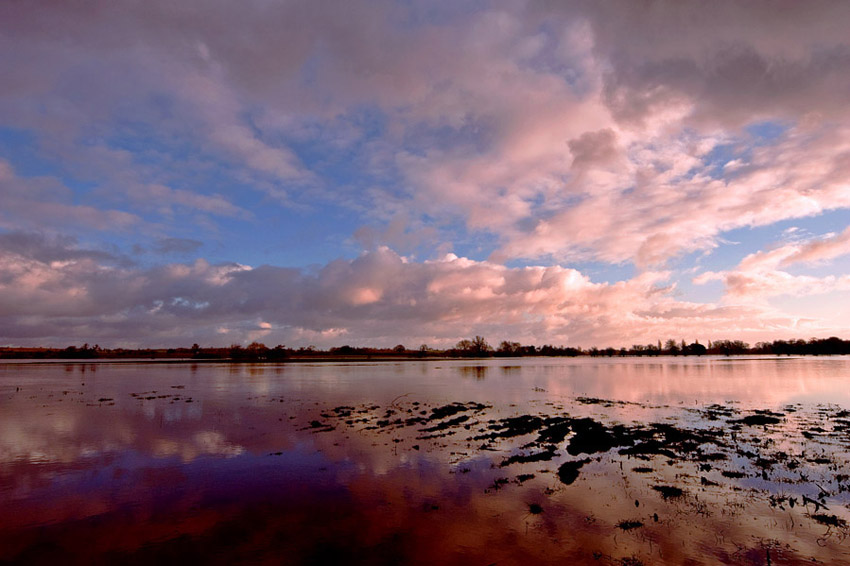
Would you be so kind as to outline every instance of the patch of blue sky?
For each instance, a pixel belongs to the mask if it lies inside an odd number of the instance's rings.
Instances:
[[[704,173],[715,179],[728,178],[730,171],[725,167],[736,160],[746,164],[750,159],[754,148],[773,144],[781,140],[791,127],[789,123],[782,121],[760,121],[744,127],[743,135],[726,143],[719,144],[712,148],[703,158],[703,167],[689,171],[686,177],[690,177],[699,172]]]
[[[27,130],[7,127],[0,127],[0,159],[4,159],[10,163],[19,177],[50,176],[62,176],[62,167],[57,161],[46,158],[40,150],[40,145],[35,133]]]
[[[563,267],[572,268],[577,270],[590,278],[593,283],[608,283],[613,284],[622,281],[626,281],[635,277],[638,273],[638,269],[630,262],[624,262],[617,264],[612,264],[601,262],[591,262],[562,263]]]
[[[476,261],[488,261],[496,246],[490,243],[491,238],[486,235],[476,237],[460,241],[454,241],[452,247],[451,252],[460,257],[464,257]]]
[[[177,203],[149,203],[132,211],[159,229],[147,229],[146,233],[90,232],[85,235],[87,243],[118,253],[133,255],[133,250],[149,250],[135,258],[142,264],[154,264],[164,259],[150,252],[159,237],[172,237],[204,241],[204,246],[190,254],[169,254],[166,261],[186,261],[202,257],[214,263],[237,261],[251,265],[269,264],[295,266],[327,262],[341,256],[354,257],[358,251],[346,242],[363,221],[347,205],[331,202],[303,202],[293,206],[268,195],[265,189],[278,182],[286,192],[286,182],[266,179],[205,151],[190,141],[165,139],[142,124],[126,124],[106,141],[110,148],[128,151],[141,172],[142,182],[160,182],[170,187],[204,195],[219,194],[252,214],[250,219],[216,214]],[[325,182],[336,185],[356,178],[357,166],[351,163],[351,155],[311,153],[308,149],[299,148],[308,164],[318,169]],[[62,182],[74,189],[75,201],[88,201],[79,189],[80,182],[63,174]],[[32,147],[20,153],[20,159],[30,159],[38,155],[37,148]],[[43,171],[52,164],[40,158],[33,168]],[[122,208],[119,203],[88,203],[108,208]],[[169,165],[178,159],[181,166],[170,172]],[[8,143],[13,146],[17,137],[9,135]],[[311,200],[308,192],[304,198]]]
[[[277,266],[298,267],[316,263],[323,264],[341,257],[354,258],[361,250],[350,242],[351,236],[361,224],[359,218],[345,207],[325,206],[320,209],[295,211],[278,207],[259,207],[253,210],[256,217],[249,221],[229,218],[220,219],[216,224],[219,233],[211,236],[203,251],[204,257],[215,262],[237,261],[250,265],[268,264]]]
[[[80,241],[81,246],[90,246],[119,255],[125,254],[142,266],[152,266],[169,262],[190,263],[201,257],[212,264],[231,263],[235,262],[256,267],[265,264],[286,267],[301,267],[316,263],[324,264],[341,256],[341,243],[325,232],[315,222],[296,225],[285,223],[269,229],[264,222],[262,230],[258,229],[258,224],[232,226],[230,221],[223,221],[216,235],[202,235],[195,231],[171,231],[165,237],[202,241],[202,245],[198,249],[184,253],[178,252],[161,254],[156,251],[157,244],[162,234],[150,234],[143,237],[124,233],[104,235],[89,233]]]
[[[671,280],[677,285],[674,294],[676,299],[683,301],[704,304],[718,304],[726,291],[722,282],[717,280],[710,281],[700,284],[694,284],[691,274],[674,278]]]
[[[88,204],[86,194],[97,187],[97,183],[90,179],[82,179],[67,171],[60,160],[52,158],[42,150],[37,137],[32,133],[25,130],[6,128],[0,128],[0,158],[8,162],[13,167],[15,177],[24,178],[51,177],[72,191],[69,200],[71,204]]]
[[[142,260],[146,259],[139,256],[134,249],[133,245],[138,245],[140,239],[137,234],[129,232],[110,232],[90,230],[85,232],[77,232],[73,235],[75,243],[74,248],[82,250],[94,250],[111,254],[116,259],[112,263],[123,264],[150,265],[161,263],[161,261],[147,263]],[[158,256],[157,260],[162,260]]]
[[[137,122],[125,121],[118,124],[111,135],[102,141],[111,149],[125,151],[132,155],[132,161],[141,182],[160,183],[174,189],[179,189],[201,194],[218,194],[238,196],[242,201],[249,192],[244,189],[255,189],[259,191],[259,187],[251,187],[246,180],[251,178],[242,168],[235,166],[225,158],[216,155],[203,147],[201,143],[189,137],[164,135],[148,124]],[[244,201],[237,205],[244,206]]]
[[[428,122],[420,122],[407,128],[402,145],[405,150],[414,155],[423,156],[433,151],[475,154],[483,154],[492,148],[496,135],[495,117],[489,117],[485,115],[470,115],[465,117],[461,123],[455,123],[442,121],[438,123]]]
[[[401,9],[396,12],[404,17],[396,22],[404,29],[414,30],[421,27],[440,26],[450,24],[461,18],[465,18],[482,12],[490,6],[489,0],[474,0],[463,2],[422,2],[415,0],[396,0],[396,3]]]
[[[825,260],[810,263],[808,262],[801,262],[790,265],[786,267],[779,267],[783,270],[793,275],[799,275],[823,278],[831,276],[838,277],[850,275],[850,256],[845,255]]]
[[[201,154],[200,147],[189,138],[176,135],[164,135],[152,125],[144,122],[126,120],[122,120],[115,123],[110,135],[101,140],[111,148],[123,150],[132,153],[134,163],[142,166],[163,167],[176,163],[183,164],[196,162]]]
[[[441,257],[446,253],[453,253],[459,257],[464,257],[476,261],[487,261],[490,257],[500,246],[500,239],[495,233],[484,230],[469,231],[461,220],[447,224],[443,224],[438,227],[438,237],[441,242],[452,242],[449,249],[441,250],[435,254],[434,243],[423,242],[416,253],[418,259],[432,259],[436,257]]]
[[[675,283],[675,289],[674,294],[676,299],[683,301],[704,304],[717,304],[722,298],[725,292],[723,281],[716,280],[708,281],[701,284],[695,284],[693,281],[694,274],[690,273],[682,273],[680,272],[671,278],[671,283]]]
[[[743,146],[739,143],[729,143],[715,146],[712,150],[707,153],[703,159],[703,164],[704,168],[699,171],[706,173],[713,179],[720,179],[726,177],[728,172],[725,168],[727,164],[736,160],[740,160],[744,162],[748,161],[751,152],[751,148]],[[691,170],[690,175],[696,174],[697,170]]]
[[[702,303],[710,303],[717,302],[722,296],[723,292],[722,285],[718,282],[710,282],[706,284],[696,285],[691,282],[694,277],[706,271],[720,271],[732,267],[725,262],[717,262],[715,256],[718,251],[729,244],[720,243],[718,247],[711,250],[699,250],[683,254],[670,259],[667,263],[656,268],[660,271],[669,270],[671,274],[669,281],[660,283],[660,285],[667,285],[675,283],[676,287],[674,294],[680,300]]]
[[[719,301],[724,291],[721,281],[712,281],[698,285],[692,282],[693,277],[707,271],[715,272],[733,270],[746,256],[761,251],[767,251],[794,241],[805,241],[831,233],[842,232],[850,223],[850,210],[837,210],[813,217],[786,220],[766,226],[740,228],[723,233],[714,249],[693,252],[671,260],[668,266],[675,271],[672,279],[676,281],[679,297],[683,300],[709,303]],[[850,273],[850,256],[843,256],[826,261],[812,264],[801,263],[779,268],[793,275],[807,275],[815,277],[839,276]]]
[[[583,194],[574,194],[568,193],[560,194],[555,198],[542,191],[524,199],[531,211],[531,215],[528,219],[535,223],[541,220],[548,220],[565,210],[579,206],[588,199],[587,195]],[[634,191],[635,187],[631,186],[623,189],[621,194],[626,195]],[[567,185],[570,179],[569,176],[561,176],[560,181]]]
[[[363,190],[376,180],[361,163],[367,158],[356,145],[335,146],[324,140],[334,132],[328,132],[311,141],[276,140],[264,139],[267,144],[279,145],[286,144],[310,170],[318,175],[321,186],[317,190],[289,185],[286,180],[270,179],[231,165],[225,161],[203,153],[191,144],[184,142],[178,150],[182,160],[191,160],[193,166],[185,167],[168,183],[170,187],[206,194],[222,194],[235,204],[251,212],[251,219],[216,216],[179,206],[174,207],[176,219],[165,219],[171,237],[185,237],[203,240],[206,244],[197,254],[215,263],[237,260],[250,265],[271,264],[297,267],[317,263],[325,263],[339,257],[354,257],[361,249],[351,243],[351,235],[364,223],[363,210],[371,208],[371,203],[362,197]],[[175,149],[162,146],[140,129],[110,142],[135,154],[148,153],[155,156],[161,151],[165,160],[173,157]],[[361,135],[378,136],[382,127],[380,116],[367,116],[360,116]],[[203,226],[203,218],[208,216],[213,225],[201,233],[185,229],[186,225]],[[288,194],[288,202],[267,194],[267,190],[276,186]],[[157,221],[156,213],[145,213],[147,219]],[[322,189],[333,186],[333,191]]]
[[[638,274],[638,269],[630,262],[623,262],[615,264],[589,260],[559,260],[550,255],[540,257],[522,258],[514,258],[503,262],[507,268],[521,268],[533,266],[558,266],[569,269],[575,269],[591,279],[592,283],[614,283],[631,279]]]
[[[364,105],[354,111],[327,124],[319,122],[308,122],[303,125],[303,130],[293,135],[288,135],[284,132],[256,132],[259,138],[273,146],[281,146],[293,152],[306,169],[317,175],[323,183],[335,188],[346,187],[363,189],[375,184],[387,184],[398,182],[399,178],[394,170],[376,167],[373,154],[374,146],[384,136],[388,122],[386,115],[377,107]]]
[[[815,216],[784,220],[768,225],[751,227],[747,226],[727,231],[719,235],[717,247],[691,254],[679,260],[679,264],[684,265],[690,261],[699,266],[699,271],[719,271],[732,269],[746,256],[761,250],[770,250],[794,240],[809,239],[813,237],[843,231],[850,223],[850,210],[834,210]]]
[[[743,258],[764,246],[770,245],[774,240],[765,230],[759,230],[754,234],[752,228],[741,228],[722,233],[716,239],[715,247],[702,249],[685,255],[675,259],[674,264],[679,268],[695,267],[698,272],[729,270],[739,263]]]
[[[843,232],[850,224],[850,209],[834,209],[816,215],[781,221],[764,228],[772,228],[783,241],[806,239],[823,236],[827,234]]]
[[[764,145],[769,145],[776,142],[786,134],[791,128],[791,122],[774,120],[766,120],[752,123],[746,126],[743,130],[750,136],[750,142],[757,146]]]

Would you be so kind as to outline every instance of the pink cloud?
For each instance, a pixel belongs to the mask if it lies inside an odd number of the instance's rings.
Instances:
[[[827,261],[850,253],[850,228],[839,234],[832,234],[823,238],[783,245],[768,251],[761,251],[748,255],[733,270],[717,272],[706,272],[694,278],[694,283],[703,284],[715,280],[721,281],[725,284],[727,302],[759,302],[781,295],[793,295],[798,296],[823,294],[838,290],[850,290],[850,275],[829,275],[825,276],[795,275],[783,269],[798,263],[813,263]]]
[[[844,255],[850,254],[850,227],[839,234],[833,234],[821,239],[815,239],[807,241],[797,246],[795,251],[782,259],[781,265],[786,266],[794,263],[803,262],[811,263],[822,262],[840,257]]]
[[[389,221],[401,210],[415,210],[439,217],[438,224],[461,219],[469,230],[492,232],[502,244],[493,259],[551,256],[559,260],[587,259],[655,265],[684,252],[713,248],[724,231],[846,207],[850,199],[840,182],[847,170],[847,133],[840,128],[817,130],[845,118],[848,59],[843,25],[850,17],[845,6],[830,3],[804,10],[795,4],[758,2],[708,7],[696,2],[662,3],[652,8],[633,4],[494,5],[440,21],[416,20],[411,10],[389,2],[349,3],[328,9],[304,1],[271,6],[201,6],[153,1],[127,8],[97,2],[88,10],[72,6],[16,5],[3,7],[5,68],[11,87],[3,93],[2,115],[6,123],[48,134],[56,152],[96,170],[99,160],[76,143],[91,127],[130,117],[178,139],[187,139],[244,170],[250,186],[289,204],[319,197],[374,212],[370,220]],[[327,183],[297,157],[290,140],[315,140],[318,131],[332,129],[327,142],[358,146],[365,129],[350,118],[365,105],[377,106],[387,122],[386,131],[364,151],[376,169],[387,165],[400,171],[402,182],[352,195],[349,188]],[[750,159],[736,159],[723,180],[709,176],[702,161],[708,144],[739,135],[741,127],[763,118],[791,124],[790,139],[779,147],[760,147]],[[116,155],[102,158],[102,177],[130,195],[141,181],[117,175],[143,166]],[[239,213],[219,195],[201,195],[196,199],[170,188],[183,204],[230,215]],[[150,100],[167,100],[168,111]],[[40,61],[35,74],[28,61]]]
[[[550,255],[563,259],[591,257],[613,262],[633,261],[642,266],[657,264],[677,254],[715,247],[722,232],[744,226],[762,226],[786,219],[817,215],[825,211],[850,206],[850,189],[841,168],[850,140],[842,128],[828,128],[817,132],[796,132],[780,143],[754,150],[751,159],[729,179],[721,180],[709,175],[709,166],[702,163],[699,157],[706,151],[698,144],[660,139],[634,143],[627,151],[630,167],[595,194],[586,195],[576,204],[571,204],[547,219],[538,222],[532,231],[511,233],[500,254],[507,257],[531,257]]]
[[[212,265],[204,261],[151,268],[122,267],[72,248],[33,239],[24,247],[8,239],[2,242],[2,262],[0,336],[4,342],[56,341],[95,340],[102,344],[173,343],[175,339],[218,344],[258,338],[280,344],[309,339],[320,345],[338,345],[340,339],[361,344],[425,343],[448,346],[464,335],[482,334],[494,341],[509,339],[530,343],[556,343],[582,345],[649,343],[668,338],[764,337],[779,330],[799,331],[799,321],[766,307],[738,307],[691,303],[675,299],[675,287],[667,284],[670,274],[649,272],[619,283],[595,283],[575,269],[539,266],[515,268],[450,255],[418,264],[384,247],[351,260],[334,261],[313,272],[267,266],[252,267],[235,264]]]

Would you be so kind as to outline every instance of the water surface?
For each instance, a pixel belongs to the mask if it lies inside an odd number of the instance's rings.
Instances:
[[[332,364],[10,363],[0,365],[0,560],[15,563],[146,563],[199,559],[215,563],[509,564],[522,563],[631,564],[846,564],[850,559],[848,532],[850,419],[849,360],[842,358],[700,358],[510,359]]]

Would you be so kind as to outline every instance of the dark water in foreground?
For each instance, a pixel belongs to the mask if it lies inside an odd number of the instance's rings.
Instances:
[[[0,365],[0,563],[145,564],[175,562],[302,564],[781,564],[850,564],[850,386],[850,358],[544,359],[299,365],[17,363]]]

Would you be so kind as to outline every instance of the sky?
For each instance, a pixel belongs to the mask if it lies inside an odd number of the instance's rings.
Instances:
[[[86,342],[107,347],[263,344],[443,347],[475,335],[536,345],[629,346],[663,340],[764,340],[850,335],[850,3],[839,1],[460,1],[82,0],[68,2],[12,0],[0,6],[0,344],[64,346]]]

